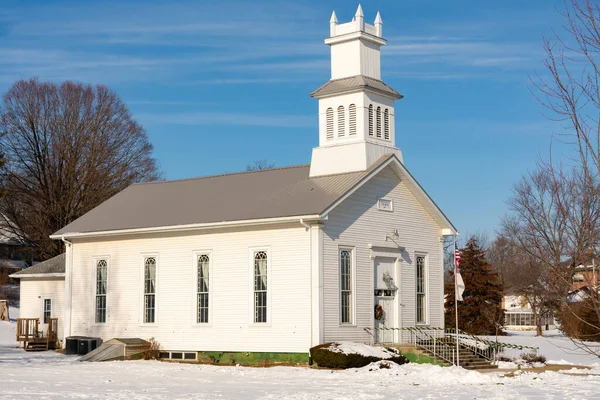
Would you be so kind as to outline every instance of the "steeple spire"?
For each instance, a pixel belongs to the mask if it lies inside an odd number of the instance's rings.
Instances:
[[[338,22],[335,11],[333,11],[330,20],[330,36],[335,36],[336,31],[336,27],[338,23]]]
[[[359,16],[360,18],[364,18],[364,16],[362,8],[360,4],[359,3],[355,16],[358,20]]]
[[[361,6],[359,3],[355,16],[355,20],[359,31],[363,31],[365,30],[364,17],[363,11]]]
[[[381,16],[379,12],[377,12],[376,18],[374,22],[375,27],[376,31],[376,36],[381,37],[382,37],[382,28],[383,22]]]

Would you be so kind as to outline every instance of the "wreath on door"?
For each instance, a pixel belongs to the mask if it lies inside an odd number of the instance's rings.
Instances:
[[[382,320],[383,318],[383,308],[381,304],[376,304],[374,310],[374,316],[376,320]]]

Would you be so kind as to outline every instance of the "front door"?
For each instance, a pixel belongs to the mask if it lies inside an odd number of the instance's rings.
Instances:
[[[395,284],[396,277],[395,270],[395,259],[377,258],[374,264],[374,317],[375,339],[375,343],[393,343],[395,338],[395,330],[391,329],[397,327],[396,296],[397,292],[397,288]]]

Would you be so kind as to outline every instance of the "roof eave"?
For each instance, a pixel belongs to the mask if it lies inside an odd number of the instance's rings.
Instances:
[[[234,221],[229,221],[180,225],[157,227],[138,228],[87,232],[71,232],[57,233],[50,236],[51,239],[59,240],[64,239],[91,238],[113,236],[141,234],[154,233],[177,232],[222,228],[227,227],[254,226],[277,224],[289,222],[300,221],[308,222],[322,219],[321,214],[310,214],[308,215],[303,215],[258,219]]]
[[[61,277],[65,278],[65,273],[46,273],[24,274],[20,274],[17,273],[9,275],[10,278],[16,278],[20,279],[25,278],[42,278]]]
[[[394,92],[381,90],[367,85],[360,85],[362,86],[357,86],[334,91],[335,92],[330,92],[323,95],[318,94],[319,89],[311,93],[310,92],[310,96],[316,99],[321,99],[346,94],[354,93],[364,91],[368,91],[380,95],[393,98],[395,100],[399,100],[403,98],[403,95],[395,91]]]

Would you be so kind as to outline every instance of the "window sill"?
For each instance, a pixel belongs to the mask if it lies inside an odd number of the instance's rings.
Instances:
[[[209,328],[213,326],[214,325],[210,322],[206,323],[192,323],[192,328],[198,328],[200,329],[205,328]]]
[[[270,327],[272,326],[270,322],[262,323],[257,323],[253,322],[248,325],[249,328],[257,328],[266,327]]]
[[[339,327],[342,328],[356,328],[357,326],[356,324],[348,323],[343,323],[339,324]]]

